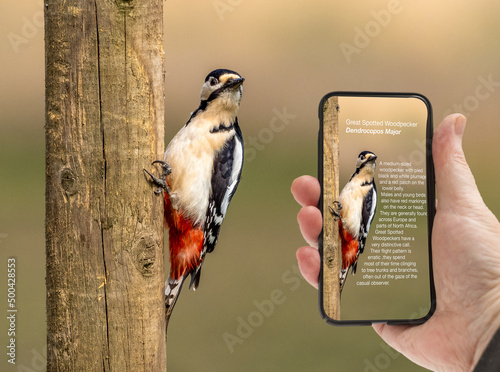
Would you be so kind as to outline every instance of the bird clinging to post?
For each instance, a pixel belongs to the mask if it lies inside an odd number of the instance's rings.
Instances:
[[[374,180],[374,176],[377,156],[373,153],[369,151],[364,151],[359,154],[356,163],[356,169],[347,183],[342,190],[339,196],[339,201],[333,202],[338,208],[338,211],[329,206],[331,212],[339,219],[339,234],[341,239],[342,255],[342,265],[339,276],[340,291],[342,292],[349,269],[352,267],[352,273],[355,274],[356,270],[358,257],[363,251],[370,227],[376,211],[377,197],[377,192]]]
[[[241,99],[244,79],[236,72],[225,69],[219,69],[211,72],[206,78],[201,90],[201,102],[188,121],[174,137],[167,147],[163,161],[153,162],[161,164],[162,174],[160,179],[145,171],[151,178],[151,182],[161,187],[157,194],[164,190],[165,212],[165,223],[169,228],[170,274],[166,283],[165,298],[167,323],[180,292],[183,283],[187,276],[191,275],[190,287],[197,288],[199,284],[202,265],[206,254],[214,250],[222,223],[229,204],[240,180],[243,163],[243,140],[237,117]]]

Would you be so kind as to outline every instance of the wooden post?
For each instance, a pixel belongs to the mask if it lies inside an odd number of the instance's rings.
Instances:
[[[166,357],[164,305],[163,203],[143,175],[143,168],[149,168],[152,161],[163,157],[164,141],[163,0],[117,0],[113,1],[47,0],[45,6],[46,82],[46,202],[47,371],[166,371]]]
[[[323,154],[323,177],[324,181],[323,212],[324,223],[323,234],[323,271],[324,275],[323,286],[323,294],[324,308],[327,315],[334,320],[340,320],[340,292],[339,283],[340,261],[340,242],[338,221],[335,220],[333,215],[328,208],[333,206],[334,201],[339,201],[339,138],[338,115],[339,110],[338,101],[338,97],[332,96],[326,101],[323,111],[323,126],[324,130],[323,139]]]

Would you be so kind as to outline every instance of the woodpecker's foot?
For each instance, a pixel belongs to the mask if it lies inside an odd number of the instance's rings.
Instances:
[[[334,218],[336,222],[340,217],[341,219],[340,212],[341,208],[342,210],[342,204],[338,201],[334,201],[333,204],[336,209],[330,206],[329,207],[330,212],[335,216]]]
[[[151,178],[150,182],[160,187],[159,188],[153,191],[157,194],[161,194],[163,188],[168,194],[172,193],[166,181],[166,177],[170,174],[173,173],[169,164],[165,162],[160,160],[156,160],[151,164],[153,165],[157,163],[162,165],[161,166],[162,170],[160,179],[158,178],[153,175],[145,169],[143,169],[146,174]]]

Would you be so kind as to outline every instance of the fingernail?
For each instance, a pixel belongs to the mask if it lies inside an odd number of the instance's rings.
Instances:
[[[457,136],[462,137],[465,130],[466,124],[466,120],[465,116],[461,115],[459,116],[458,116],[455,122],[455,132]]]

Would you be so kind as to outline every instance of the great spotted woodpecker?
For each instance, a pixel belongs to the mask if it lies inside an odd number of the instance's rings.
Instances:
[[[164,161],[154,161],[161,164],[163,174],[159,179],[145,170],[153,183],[160,186],[164,191],[165,213],[165,222],[169,230],[170,274],[166,284],[165,297],[167,323],[180,292],[183,283],[187,276],[191,275],[190,287],[195,290],[199,284],[202,265],[206,254],[213,251],[229,204],[240,180],[243,163],[243,141],[237,118],[237,114],[242,96],[244,79],[236,72],[224,69],[218,69],[208,74],[201,90],[201,103],[187,122],[169,143],[164,156]]]
[[[339,201],[335,202],[336,209],[330,207],[330,211],[339,218],[339,233],[341,241],[342,255],[342,265],[339,276],[340,291],[342,292],[349,269],[352,268],[352,273],[355,274],[359,255],[363,252],[370,227],[376,211],[377,199],[377,192],[374,177],[377,156],[373,153],[369,151],[364,151],[359,154],[356,163],[356,169],[347,183],[342,190],[339,196]]]

